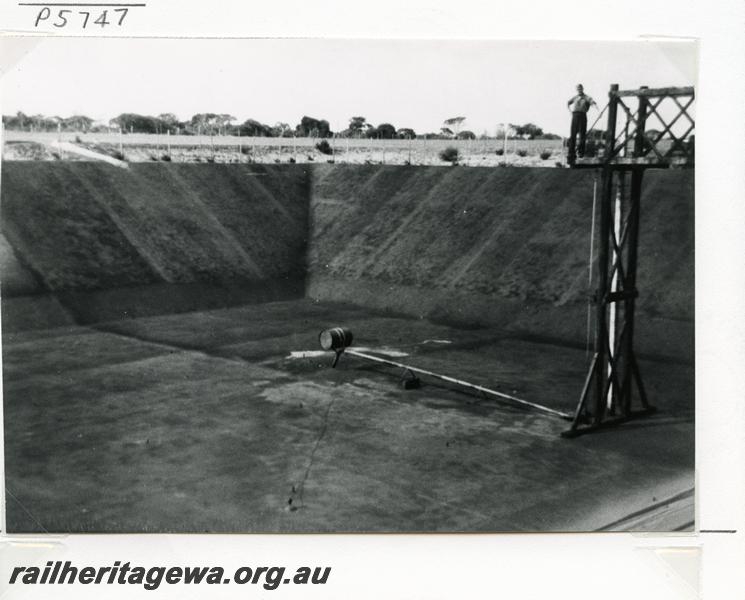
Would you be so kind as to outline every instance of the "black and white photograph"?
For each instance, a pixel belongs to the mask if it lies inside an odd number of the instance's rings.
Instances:
[[[698,46],[695,40],[612,41],[360,39],[112,39],[32,37],[13,39],[13,65],[2,75],[2,168],[0,178],[0,268],[6,528],[12,534],[121,533],[329,533],[690,532],[696,530],[695,441],[694,195]]]

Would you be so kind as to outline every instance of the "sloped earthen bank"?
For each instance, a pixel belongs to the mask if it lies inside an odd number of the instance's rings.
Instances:
[[[14,262],[22,264],[39,285],[35,292],[57,297],[79,323],[210,308],[303,295],[307,241],[308,173],[301,167],[151,164],[135,164],[125,170],[98,163],[61,163],[5,162],[2,175],[2,231],[8,241]],[[7,326],[28,321],[23,314],[28,289],[4,278],[4,310]]]
[[[371,308],[468,326],[495,325],[518,334],[584,345],[587,336],[588,278],[594,173],[567,169],[430,167],[362,165],[310,165],[133,164],[128,170],[87,162],[4,162],[2,176],[2,232],[8,242],[2,244],[4,329],[104,320],[194,310],[306,295],[320,300],[350,302]],[[638,347],[644,352],[691,358],[693,345],[693,172],[652,170],[645,175],[639,261]]]
[[[313,170],[308,295],[319,299],[345,301],[419,317],[468,325],[495,325],[519,334],[577,344],[586,344],[588,300],[596,284],[588,281],[592,220],[594,172],[586,171],[518,168],[476,169],[458,168],[328,167],[324,165]],[[650,171],[645,175],[637,284],[639,289],[637,340],[641,351],[690,358],[693,348],[693,241],[693,173],[688,171]]]

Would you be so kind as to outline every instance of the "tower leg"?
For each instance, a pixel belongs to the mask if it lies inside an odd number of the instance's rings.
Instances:
[[[612,169],[606,165],[602,178],[596,307],[596,352],[592,359],[570,429],[561,435],[571,437],[594,430],[614,426],[627,420],[655,412],[648,401],[633,346],[634,336],[635,303],[637,295],[636,282],[640,204],[643,171],[639,169],[632,170],[628,197],[620,197],[615,220],[613,208],[616,202]],[[634,411],[633,402],[635,391],[639,398],[642,409]],[[617,189],[623,192],[625,187],[620,173]],[[613,313],[613,322],[609,324],[609,313]]]

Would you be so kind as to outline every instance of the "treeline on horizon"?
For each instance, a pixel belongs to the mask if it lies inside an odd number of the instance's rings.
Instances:
[[[20,111],[13,115],[2,115],[4,128],[8,130],[53,132],[58,131],[88,133],[109,132],[113,129],[124,134],[132,133],[187,135],[230,135],[234,136],[291,138],[296,137],[329,138],[411,139],[415,138],[436,139],[487,139],[502,138],[506,134],[509,139],[562,139],[557,135],[545,132],[535,124],[509,125],[506,132],[501,128],[497,130],[496,136],[489,136],[485,131],[479,136],[467,129],[461,129],[466,117],[455,117],[445,120],[439,131],[417,134],[413,129],[406,127],[397,128],[388,122],[374,126],[361,116],[351,117],[347,129],[333,133],[327,120],[305,116],[293,127],[283,122],[268,125],[250,118],[241,123],[236,123],[237,119],[230,114],[204,113],[195,114],[188,121],[181,121],[173,113],[164,113],[157,116],[123,113],[106,123],[98,122],[84,115],[76,115],[64,118],[59,116],[27,115]]]

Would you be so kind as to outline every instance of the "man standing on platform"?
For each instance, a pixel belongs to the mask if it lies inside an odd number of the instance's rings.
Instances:
[[[592,98],[584,93],[582,84],[578,84],[576,89],[578,93],[568,101],[568,108],[572,114],[570,134],[568,145],[568,153],[567,160],[570,165],[573,165],[578,155],[581,159],[584,156],[585,150],[587,127],[587,113],[591,105],[597,107],[597,105]],[[575,139],[579,136],[579,142]]]

